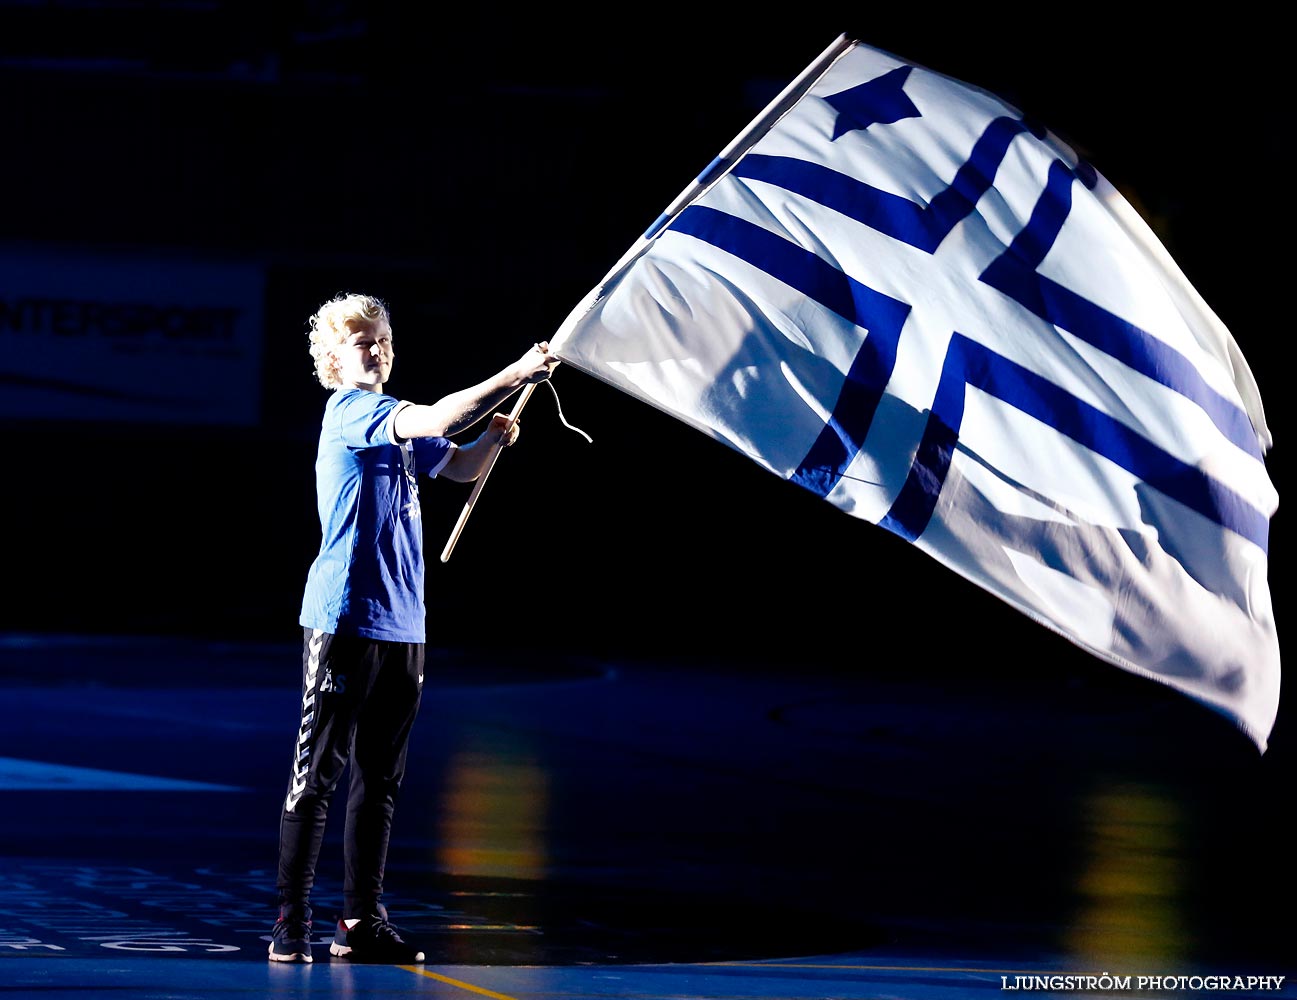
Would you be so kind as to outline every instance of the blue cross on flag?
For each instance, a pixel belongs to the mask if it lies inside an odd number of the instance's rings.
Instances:
[[[1164,683],[1226,714],[1264,751],[1277,714],[1281,666],[1266,565],[1269,523],[1278,501],[1263,459],[1271,444],[1256,384],[1237,345],[1143,220],[1108,181],[1061,140],[992,94],[843,36],[830,46],[675,202],[570,315],[551,342],[558,358],[664,411],[850,514],[896,533],[941,563],[1108,663]]]

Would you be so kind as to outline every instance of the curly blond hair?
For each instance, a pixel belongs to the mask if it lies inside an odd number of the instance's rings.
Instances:
[[[355,293],[340,293],[321,306],[309,320],[309,350],[314,361],[315,375],[322,386],[333,391],[340,388],[342,384],[329,350],[344,341],[361,323],[370,324],[385,323],[391,329],[388,307],[382,300],[370,295]]]

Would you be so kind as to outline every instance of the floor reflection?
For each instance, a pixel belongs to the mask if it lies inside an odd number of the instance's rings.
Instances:
[[[1073,885],[1077,908],[1064,933],[1064,949],[1081,964],[1125,969],[1155,960],[1166,967],[1181,967],[1192,955],[1192,929],[1186,920],[1184,903],[1189,887],[1189,822],[1184,808],[1168,790],[1144,784],[1094,788],[1080,800],[1081,866]]]

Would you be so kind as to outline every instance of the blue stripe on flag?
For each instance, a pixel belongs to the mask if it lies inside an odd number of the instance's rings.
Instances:
[[[1235,493],[1055,384],[982,347],[987,360],[979,367],[969,365],[978,352],[960,345],[972,342],[955,334],[947,356],[931,419],[908,480],[882,525],[912,540],[925,528],[944,479],[962,416],[964,384],[974,384],[1098,452],[1180,502],[1266,549],[1269,521]],[[822,497],[832,490],[862,446],[895,363],[899,336],[910,307],[859,282],[811,252],[754,224],[703,205],[692,205],[673,222],[670,230],[698,238],[747,262],[825,306],[848,321],[869,331],[822,432],[790,479]],[[1001,271],[1032,292],[1046,291],[1075,310],[1084,300],[1026,270],[1012,249],[1000,258]],[[1089,320],[1118,346],[1138,360],[1138,345],[1150,339],[1119,336],[1137,329],[1089,303]],[[1054,238],[1049,234],[1067,214],[1056,211],[1057,189],[1053,205],[1032,215],[1038,230],[1018,244],[1040,254]]]
[[[1000,291],[1040,318],[1069,332],[1141,374],[1169,388],[1198,405],[1220,432],[1235,446],[1261,461],[1263,457],[1248,414],[1209,386],[1194,365],[1186,357],[1157,338],[1035,271],[1054,243],[1070,210],[1073,173],[1060,161],[1054,162],[1045,188],[1028,223],[1009,248],[986,269],[980,280]]]
[[[1267,550],[1269,519],[1231,489],[1194,466],[1177,459],[1119,421],[1040,376],[958,333],[951,338],[928,423],[912,469],[890,512],[878,523],[913,542],[919,537],[928,523],[947,473],[963,416],[967,386],[972,385],[1045,423],[1099,455],[1105,457],[1160,492]]]
[[[1210,388],[1189,359],[1148,333],[1034,271],[1057,239],[1070,211],[1073,179],[1092,187],[1094,171],[1083,163],[1076,171],[1056,159],[1029,223],[1013,242],[1009,250],[989,267],[981,279],[1037,316],[1065,330],[1198,405],[1232,444],[1259,460],[1262,454],[1247,412]],[[1012,139],[1031,127],[1016,118],[998,118],[990,123],[951,185],[935,196],[927,208],[816,163],[784,157],[750,154],[734,168],[734,175],[771,184],[807,198],[920,250],[932,253],[989,188]]]
[[[1000,117],[991,123],[975,145],[969,160],[957,172],[953,183],[935,196],[926,207],[907,198],[881,190],[818,163],[787,157],[750,153],[731,170],[734,176],[761,181],[803,196],[893,238],[932,254],[960,221],[972,213],[978,200],[992,187],[994,176],[1013,139],[1029,128],[1022,120]]]
[[[900,332],[911,307],[860,283],[811,252],[752,223],[705,206],[692,205],[679,215],[669,228],[674,232],[690,235],[746,261],[816,301],[854,325],[868,330],[868,336],[853,362],[829,421],[791,479],[823,497],[832,489],[861,448],[879,402],[894,369]]]

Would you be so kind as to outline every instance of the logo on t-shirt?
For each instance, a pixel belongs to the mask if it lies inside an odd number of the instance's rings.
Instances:
[[[412,443],[407,440],[399,447],[407,486],[411,497],[404,505],[403,509],[406,516],[412,520],[420,518],[421,511],[418,484]]]

